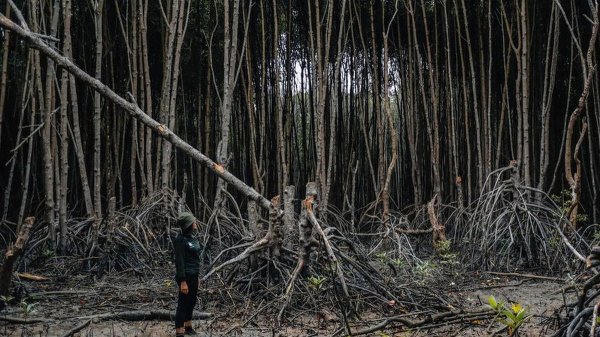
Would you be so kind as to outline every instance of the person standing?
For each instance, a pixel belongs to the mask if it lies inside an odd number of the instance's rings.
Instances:
[[[176,337],[187,335],[195,336],[196,333],[192,326],[193,311],[197,301],[197,295],[199,279],[201,246],[195,234],[198,228],[197,221],[193,214],[187,212],[183,212],[178,216],[177,225],[181,228],[181,232],[176,238],[174,242],[176,273],[176,280],[179,289],[177,307],[175,318]]]

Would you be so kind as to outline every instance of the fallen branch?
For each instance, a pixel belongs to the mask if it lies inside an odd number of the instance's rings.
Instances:
[[[16,273],[17,276],[22,279],[25,279],[33,281],[46,281],[50,279],[47,277],[36,275],[28,273]]]
[[[428,316],[420,320],[413,320],[409,319],[404,316],[398,316],[386,318],[378,324],[366,329],[358,331],[354,331],[352,335],[354,336],[370,334],[384,329],[389,325],[393,323],[399,323],[411,329],[425,327],[435,323],[453,324],[454,323],[464,323],[464,321],[476,320],[480,320],[484,317],[489,317],[496,314],[492,310],[486,309],[487,310],[482,310],[470,312],[461,311],[450,311]]]
[[[510,276],[526,278],[544,280],[561,282],[565,282],[565,280],[560,278],[543,276],[531,274],[512,273],[498,272],[488,272],[488,274],[500,276]]]
[[[167,310],[137,310],[133,311],[128,311],[112,313],[107,313],[78,317],[78,319],[107,320],[122,320],[133,321],[156,320],[173,320],[175,316],[175,312]],[[212,317],[212,313],[194,311],[192,319],[207,319]]]
[[[41,292],[31,293],[30,292],[29,297],[34,298],[49,297],[53,296],[66,295],[77,295],[77,296],[89,294],[93,294],[94,292],[78,290],[60,290],[58,291],[51,291]]]
[[[211,275],[221,270],[225,267],[232,264],[240,262],[249,257],[252,253],[262,249],[270,243],[270,238],[268,233],[267,235],[249,247],[237,256],[223,263],[217,267],[209,271],[202,279],[204,281],[208,279]]]
[[[0,321],[3,321],[15,324],[32,324],[45,322],[49,322],[53,321],[52,319],[42,318],[23,318],[8,316],[0,316]]]
[[[92,322],[92,319],[89,319],[76,326],[72,329],[63,335],[63,337],[69,337],[73,335],[86,327]]]
[[[0,321],[4,321],[17,324],[32,324],[45,322],[63,321],[66,319],[93,320],[120,320],[133,321],[156,320],[173,320],[175,316],[175,312],[167,310],[136,310],[132,311],[113,312],[77,317],[72,317],[52,319],[46,318],[21,318],[9,316],[0,316]],[[192,319],[207,319],[212,317],[212,313],[194,311]],[[85,327],[81,327],[80,330],[84,328]]]

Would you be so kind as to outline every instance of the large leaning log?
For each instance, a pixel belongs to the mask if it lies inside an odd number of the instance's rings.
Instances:
[[[0,296],[8,296],[11,283],[14,265],[16,261],[21,254],[26,243],[29,238],[31,229],[35,221],[35,217],[28,217],[20,229],[15,242],[9,246],[5,253],[5,257],[4,262],[0,271]],[[3,304],[4,303],[0,303],[0,309]]]
[[[111,312],[92,315],[79,317],[76,318],[82,320],[93,320],[97,321],[110,320],[142,321],[151,320],[158,320],[173,321],[176,312],[167,310],[133,310],[131,311]],[[67,320],[67,318],[46,318],[42,317],[36,318],[24,318],[0,315],[0,321],[17,324],[33,324],[40,323],[57,322]],[[208,319],[212,317],[212,313],[195,311],[191,314],[193,319]]]
[[[54,60],[58,66],[62,67],[70,73],[77,79],[90,87],[107,99],[153,130],[156,134],[174,145],[175,147],[188,155],[196,161],[207,167],[245,196],[255,201],[263,208],[268,210],[271,205],[270,201],[228,171],[222,166],[216,163],[205,155],[179,137],[165,125],[158,122],[148,115],[137,105],[132,98],[130,102],[116,93],[106,85],[88,74],[76,65],[68,58],[60,54],[49,46],[38,34],[30,30],[22,18],[22,14],[16,6],[9,1],[17,17],[21,21],[21,25],[19,25],[0,13],[0,27],[7,29],[13,32],[18,36],[29,43],[31,47],[38,50],[48,57]]]

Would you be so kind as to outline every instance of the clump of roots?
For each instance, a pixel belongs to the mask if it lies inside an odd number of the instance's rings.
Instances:
[[[465,262],[480,269],[491,270],[505,270],[519,268],[539,268],[546,273],[563,269],[573,265],[573,252],[586,243],[574,232],[568,233],[568,220],[561,209],[545,192],[522,185],[518,178],[516,164],[493,172],[488,177],[481,195],[474,204],[466,222],[456,228],[455,237],[463,242],[464,251],[462,255]],[[568,239],[564,232],[571,236]]]

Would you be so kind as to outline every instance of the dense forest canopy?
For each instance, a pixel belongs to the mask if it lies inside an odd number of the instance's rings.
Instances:
[[[303,196],[305,183],[316,180],[322,207],[386,217],[390,211],[432,200],[465,205],[476,200],[489,173],[514,161],[524,184],[562,197],[581,225],[597,222],[600,215],[600,81],[596,70],[594,23],[597,19],[593,1],[539,0],[366,0],[362,1],[132,0],[14,0],[30,29],[91,75],[137,103],[141,109],[268,198],[283,193],[285,186],[296,185],[296,196]],[[8,30],[2,30],[0,102],[1,223],[14,229],[27,215],[38,215],[41,222],[61,228],[73,217],[103,218],[108,211],[134,205],[161,190],[174,190],[185,197],[190,208],[202,217],[204,205],[216,205],[227,188],[211,171],[176,150],[111,102],[88,88]],[[19,23],[7,1],[3,14]]]

